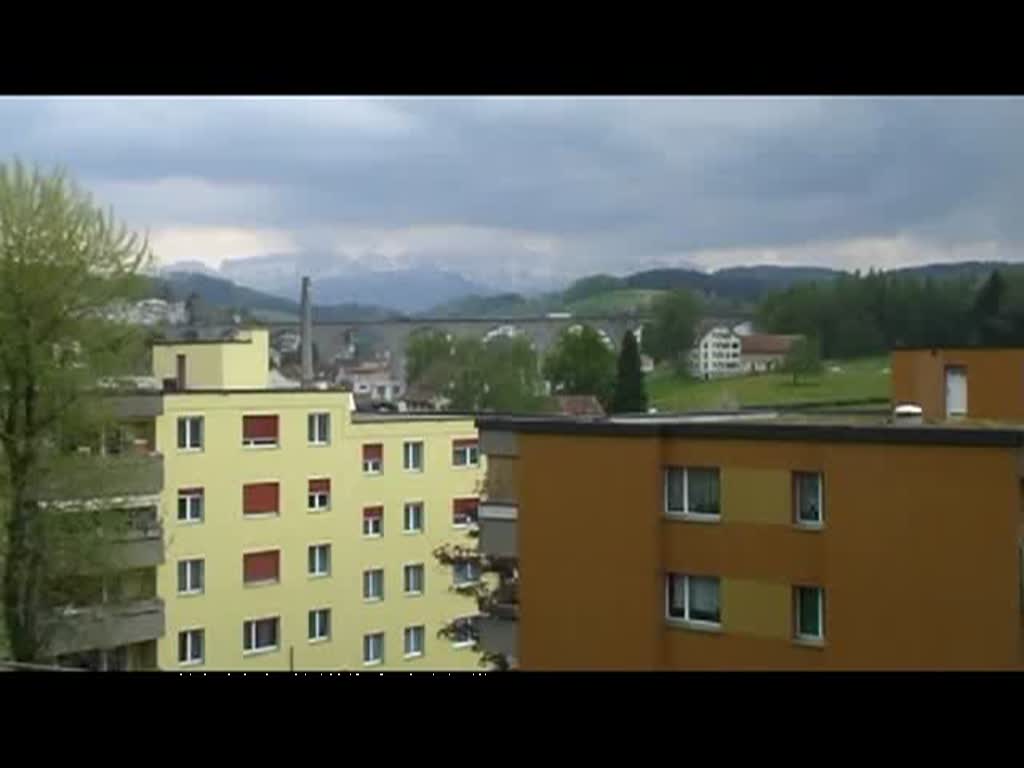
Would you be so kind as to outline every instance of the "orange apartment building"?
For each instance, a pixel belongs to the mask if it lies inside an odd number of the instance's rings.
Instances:
[[[1024,429],[894,422],[885,416],[759,414],[590,419],[479,417],[481,449],[488,458],[486,497],[480,506],[480,549],[485,555],[517,559],[511,600],[479,621],[480,643],[524,670],[714,670],[1024,669],[1024,483]],[[967,365],[972,397],[985,393],[983,359],[951,353],[947,359]]]
[[[926,420],[966,419],[1024,422],[1024,348],[899,348],[891,352],[891,392],[894,403],[912,403],[920,406]]]

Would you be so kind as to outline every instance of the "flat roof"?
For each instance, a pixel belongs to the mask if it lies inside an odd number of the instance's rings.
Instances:
[[[551,435],[571,434],[600,437],[662,437],[783,441],[874,443],[1008,447],[1024,447],[1024,427],[976,422],[929,424],[895,424],[879,414],[754,412],[710,413],[706,412],[658,415],[616,416],[604,418],[552,417],[480,416],[475,421],[477,429]]]

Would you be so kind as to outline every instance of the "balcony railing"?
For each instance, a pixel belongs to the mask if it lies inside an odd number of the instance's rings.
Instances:
[[[162,599],[154,597],[116,604],[107,604],[75,608],[66,608],[57,612],[53,620],[52,636],[49,645],[49,653],[54,656],[97,649],[111,648],[158,639],[165,633],[165,618],[164,603]]]
[[[518,556],[518,507],[514,504],[486,501],[481,503],[478,509],[478,518],[480,534],[478,547],[481,552],[493,557],[513,558]]]
[[[518,627],[519,611],[517,582],[504,582],[493,594],[485,613],[478,618],[479,645],[486,652],[503,655],[513,667],[517,666],[518,654]]]
[[[164,477],[163,455],[157,453],[130,453],[105,456],[85,453],[60,457],[54,462],[34,494],[37,501],[78,500],[156,495],[162,491]]]

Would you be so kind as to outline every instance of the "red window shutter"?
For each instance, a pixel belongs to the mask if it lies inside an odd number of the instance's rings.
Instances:
[[[279,486],[277,482],[248,484],[243,487],[243,510],[245,514],[255,514],[279,512]]]
[[[243,416],[243,439],[272,439],[276,441],[278,437],[278,415],[266,415],[264,416]]]
[[[320,479],[309,479],[309,493],[316,493],[321,492],[326,493],[330,492],[330,478],[324,478]]]
[[[384,509],[381,505],[376,507],[370,507],[364,508],[363,513],[364,519],[369,519],[382,518]]]
[[[382,461],[383,449],[382,444],[363,444],[363,461],[374,460]]]
[[[458,439],[453,441],[453,449],[468,448],[472,448],[477,447],[478,443],[478,439]]]
[[[253,582],[279,580],[279,566],[280,554],[279,550],[263,551],[243,555],[243,569],[244,583]]]
[[[179,495],[203,495],[203,488],[199,487],[200,488],[181,488],[177,491]]]
[[[461,499],[454,499],[453,504],[453,515],[456,522],[461,522],[469,519],[473,519],[477,516],[478,499],[474,498],[463,498]]]

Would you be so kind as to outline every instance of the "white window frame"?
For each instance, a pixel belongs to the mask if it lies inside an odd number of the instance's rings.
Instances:
[[[310,610],[307,616],[307,638],[309,643],[322,643],[331,640],[331,608],[318,608]],[[314,632],[314,636],[309,636],[309,619],[313,617]],[[322,619],[326,616],[326,620]]]
[[[363,602],[368,603],[383,602],[385,594],[384,573],[384,568],[377,568],[371,568],[363,570],[363,584],[362,588],[363,596]],[[373,574],[379,574],[379,581],[378,579],[379,590],[375,596],[372,592],[368,595],[368,587],[373,584]]]
[[[183,629],[178,632],[178,666],[197,666],[203,664],[205,660],[205,630],[201,627],[192,627]],[[198,657],[193,658],[194,649],[193,634],[198,633],[202,636],[201,647],[202,652]],[[182,660],[180,655],[181,647],[181,637],[183,634],[186,639],[186,659]]]
[[[422,596],[425,592],[425,566],[423,562],[417,563],[408,563],[403,565],[403,591],[406,596]],[[419,569],[419,589],[413,590],[409,590],[409,577],[410,569]]]
[[[453,638],[452,643],[452,648],[467,648],[471,647],[476,643],[471,636],[468,640],[459,641]],[[478,618],[476,614],[472,615],[469,615],[457,617],[453,620],[453,624],[458,622],[465,621],[471,623]]]
[[[322,578],[331,576],[331,544],[327,542],[309,545],[307,552],[307,575],[311,578]],[[314,570],[309,570],[309,558],[312,553],[314,561]],[[326,561],[326,569],[324,567],[325,563],[322,561]],[[322,558],[321,553],[325,553]]]
[[[403,628],[403,647],[404,653],[403,658],[410,659],[423,657],[425,653],[425,637],[426,639],[425,625],[416,625]],[[419,645],[418,649],[410,651],[410,638],[419,636]]]
[[[670,518],[677,519],[692,520],[702,522],[721,522],[721,471],[720,467],[700,466],[666,466],[664,470],[664,481],[663,486],[665,515]],[[691,470],[706,471],[714,471],[718,472],[719,496],[719,512],[715,514],[702,513],[689,510],[689,503],[688,486],[689,474]],[[684,510],[675,510],[669,508],[669,477],[671,471],[683,471],[683,490]]]
[[[204,593],[205,589],[205,558],[192,557],[194,558],[185,558],[178,560],[177,581],[178,595],[183,596],[200,595]],[[198,588],[194,587],[191,566],[198,563],[199,577],[199,584]],[[185,587],[183,590],[181,578],[182,573],[181,568],[183,564],[185,567]]]
[[[243,633],[248,635],[251,645],[249,649],[245,648],[245,638],[243,638],[243,656],[249,656],[278,651],[281,646],[281,625],[280,616],[265,616],[253,618],[243,620]],[[271,646],[255,647],[257,635],[256,628],[257,623],[266,621],[276,621],[276,644]],[[246,625],[249,625],[249,632],[246,633]]]
[[[416,439],[412,440],[407,440],[403,442],[403,470],[410,473],[420,473],[424,472],[425,458],[425,441],[421,439]],[[411,466],[409,462],[410,454],[410,447],[418,445],[420,449],[419,454],[419,465],[415,467]]]
[[[798,470],[793,472],[791,486],[794,490],[793,508],[792,512],[795,525],[801,528],[812,529],[822,529],[825,523],[824,506],[824,473],[820,471],[810,471]],[[796,475],[816,475],[818,479],[817,503],[818,517],[816,521],[800,519],[800,485],[797,479]]]
[[[383,663],[385,655],[385,632],[371,632],[363,635],[363,666],[375,666]],[[372,647],[372,639],[379,638],[378,654],[374,657],[370,657],[368,652]]]
[[[452,572],[453,584],[457,587],[469,586],[480,583],[481,573],[480,564],[474,560],[468,559],[456,560],[452,565]],[[464,563],[469,570],[475,568],[475,578],[470,578],[463,581],[458,581],[458,565]]]
[[[425,506],[422,501],[404,502],[403,509],[403,533],[408,534],[423,534],[425,527]],[[418,507],[419,511],[419,526],[414,528],[409,527],[410,515],[409,511],[411,507]]]
[[[178,417],[177,423],[186,422],[185,437],[185,446],[178,445],[178,434],[176,431],[176,443],[178,452],[200,452],[204,450],[205,436],[205,418],[201,415],[184,415]],[[199,424],[199,438],[197,445],[192,444],[192,431],[189,424],[196,420]]]
[[[365,514],[365,508],[364,508],[361,521],[363,538],[370,539],[382,538],[383,534],[383,522],[384,518],[383,505],[376,505],[370,508],[381,508],[382,512],[379,516],[368,518]],[[373,530],[373,526],[376,526],[376,531]]]
[[[675,572],[669,572],[665,579],[665,617],[668,622],[685,626],[715,630],[720,630],[722,626],[723,609],[722,600],[722,589],[721,578],[702,574],[687,574]],[[695,619],[690,617],[690,581],[691,577],[706,579],[717,579],[718,583],[719,618],[717,622],[704,619]],[[684,612],[683,617],[673,616],[671,610],[672,577],[683,578]]]
[[[479,439],[472,448],[454,446],[454,442],[458,440],[470,440],[474,438],[458,438],[453,440],[452,455],[452,466],[458,468],[475,468],[479,467]],[[471,458],[475,460],[470,461]]]
[[[330,492],[320,491],[312,492],[308,491],[308,484],[309,480],[313,480],[330,479],[328,478],[309,478],[307,481],[307,511],[312,512],[324,512],[330,510]]]
[[[330,445],[330,429],[331,425],[330,412],[326,411],[318,411],[316,412],[310,412],[307,417],[307,441],[309,446],[321,447]],[[311,425],[313,428],[313,440],[309,441],[309,433]],[[320,428],[324,425],[323,429]]]
[[[378,459],[363,459],[362,463],[364,475],[378,475],[382,474],[382,458]],[[362,445],[360,449],[362,451],[366,445],[381,445],[381,453],[383,454],[383,443],[368,443]]]
[[[825,637],[825,609],[824,588],[815,586],[798,585],[793,587],[793,599],[794,621],[793,626],[794,636],[797,641],[815,644],[823,644]],[[819,633],[815,635],[801,632],[800,621],[800,590],[815,590],[817,597],[817,605]]]
[[[268,449],[280,447],[280,437],[281,421],[280,414],[276,413],[258,414],[248,413],[242,415],[243,423],[242,447],[252,449]],[[277,417],[278,434],[274,437],[272,442],[267,438],[246,438],[244,434],[244,425],[246,417],[260,417],[262,416],[272,416]]]
[[[183,493],[179,492],[177,497],[178,501],[177,518],[178,524],[187,524],[192,525],[204,522],[205,492],[197,493]],[[186,518],[181,518],[181,502],[185,500],[186,510]],[[193,516],[197,505],[198,507],[198,516]]]

